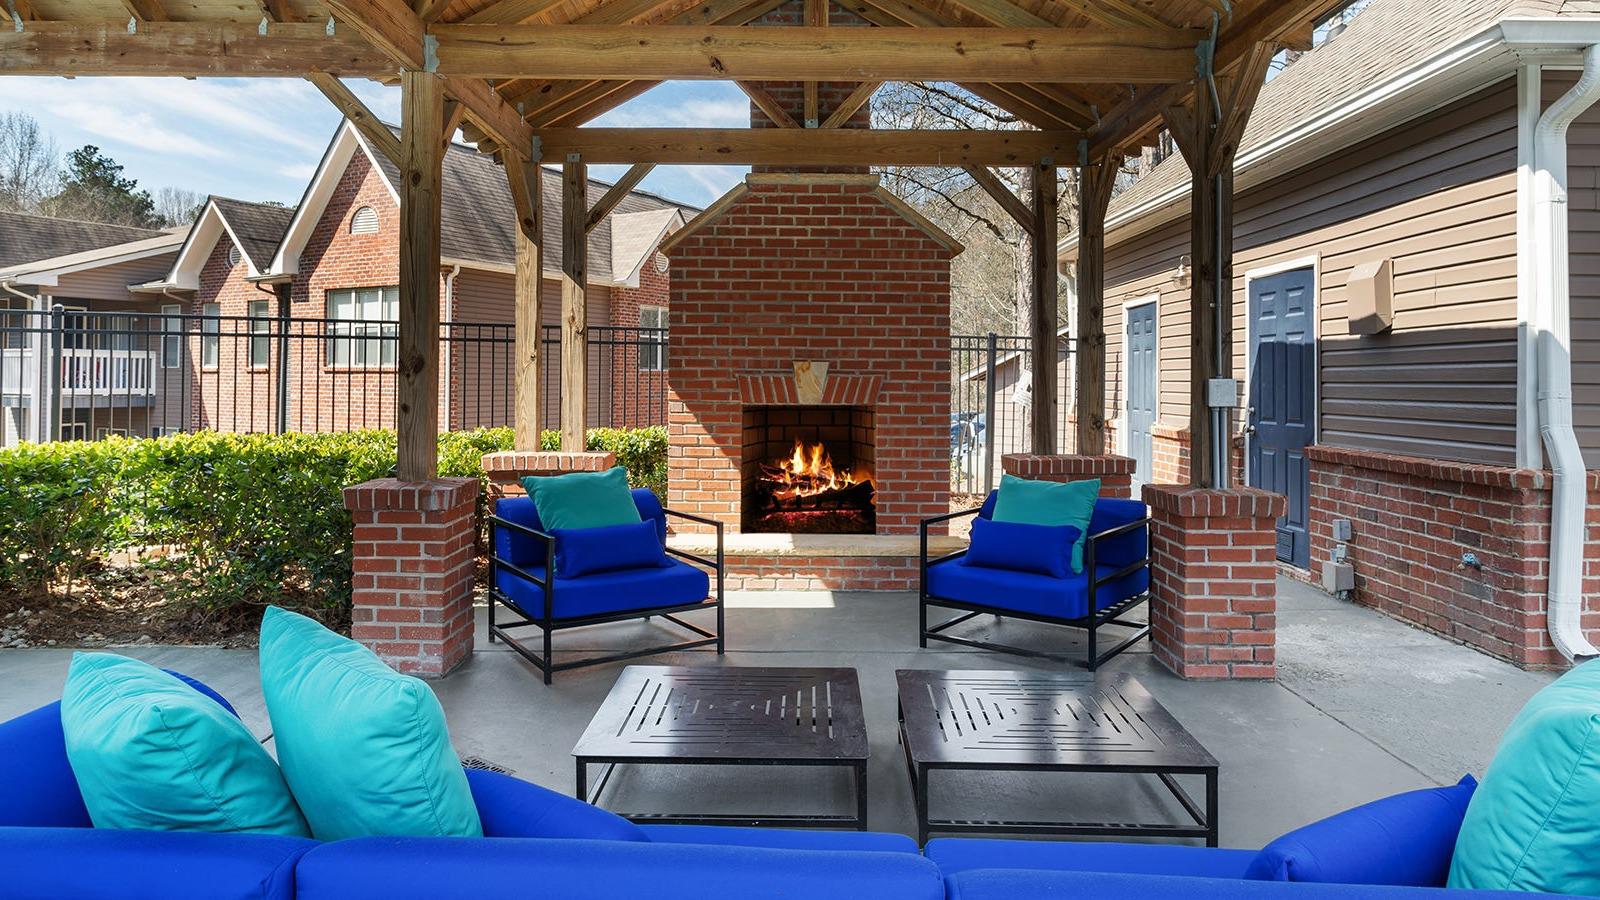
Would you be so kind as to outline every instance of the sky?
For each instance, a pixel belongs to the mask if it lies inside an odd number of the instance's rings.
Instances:
[[[251,201],[275,201],[297,204],[341,118],[333,106],[309,83],[296,79],[59,78],[11,78],[0,101],[0,111],[19,111],[35,117],[63,153],[87,144],[95,144],[127,169],[124,174],[152,193],[167,186]],[[593,121],[599,126],[744,127],[749,123],[747,98],[730,82],[668,82]],[[699,207],[710,203],[742,179],[748,168],[731,166],[673,166],[655,168],[641,188]],[[399,123],[400,89],[353,79],[345,83],[383,120]],[[624,166],[594,166],[590,175],[608,181],[620,176]]]

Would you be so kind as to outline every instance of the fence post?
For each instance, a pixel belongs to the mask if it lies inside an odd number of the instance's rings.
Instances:
[[[48,402],[40,405],[49,412],[42,429],[42,437],[48,441],[59,441],[61,437],[62,389],[64,353],[64,307],[60,304],[53,304],[51,308],[51,320],[50,351],[48,359],[41,364],[41,371],[49,371]]]
[[[286,283],[272,285],[277,301],[277,314],[279,330],[278,339],[277,398],[276,434],[285,434],[288,429],[289,380],[290,376],[289,353],[290,300],[291,285]]]
[[[986,355],[984,440],[985,454],[985,494],[995,489],[995,438],[997,431],[995,419],[997,388],[997,334],[991,330],[987,335]]]

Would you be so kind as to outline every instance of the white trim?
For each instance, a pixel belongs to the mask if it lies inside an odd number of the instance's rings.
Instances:
[[[82,253],[34,261],[9,271],[0,272],[0,282],[24,284],[43,287],[55,287],[60,276],[171,253],[181,244],[175,234],[172,239],[150,238],[92,251],[96,254],[121,247],[128,248],[122,252],[79,259]],[[60,260],[60,265],[44,268],[34,267]]]
[[[1310,312],[1315,352],[1313,360],[1311,421],[1313,444],[1320,442],[1321,367],[1322,337],[1320,314],[1321,273],[1320,252],[1316,252],[1245,271],[1245,306],[1243,342],[1234,346],[1234,353],[1244,355],[1242,394],[1244,403],[1236,427],[1248,427],[1250,389],[1253,372],[1253,355],[1250,351],[1254,323],[1250,307],[1250,287],[1255,280],[1307,268],[1312,269],[1312,292]],[[1242,464],[1245,485],[1249,485],[1252,473],[1249,466],[1251,434],[1246,433]]]
[[[1543,108],[1541,66],[1534,64],[1519,68],[1517,91],[1517,202],[1516,225],[1517,257],[1517,307],[1516,326],[1517,358],[1515,463],[1518,468],[1544,468],[1544,456],[1537,406],[1537,357],[1533,347],[1532,321],[1535,303],[1535,273],[1539,258],[1534,239],[1534,176],[1536,127]]]
[[[1117,433],[1118,441],[1117,450],[1123,455],[1130,455],[1131,447],[1128,417],[1130,392],[1128,387],[1131,355],[1129,345],[1129,312],[1136,308],[1151,304],[1155,306],[1154,336],[1155,340],[1155,364],[1153,376],[1155,381],[1155,407],[1152,424],[1160,420],[1161,326],[1161,308],[1162,292],[1158,290],[1127,301],[1122,304],[1120,367],[1121,371],[1122,399],[1119,409]],[[1150,473],[1153,479],[1154,454],[1152,442]]]
[[[299,274],[299,258],[315,229],[322,219],[334,191],[357,151],[365,153],[398,209],[399,198],[394,185],[389,184],[375,155],[348,121],[342,121],[329,145],[288,226],[266,274],[270,276]]]
[[[214,199],[208,199],[206,206],[189,231],[162,286],[182,290],[198,290],[200,275],[222,236],[226,235],[247,269],[247,278],[258,278],[263,276],[249,255]]]

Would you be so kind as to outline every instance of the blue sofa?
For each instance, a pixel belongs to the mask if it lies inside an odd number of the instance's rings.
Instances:
[[[0,725],[0,896],[9,900],[421,900],[528,900],[749,900],[756,897],[891,900],[1029,900],[1036,898],[1115,900],[1296,900],[1425,900],[1452,892],[1492,900],[1519,895],[1394,887],[1245,881],[1241,877],[1254,852],[1183,846],[950,839],[933,840],[923,852],[906,836],[855,832],[814,832],[694,826],[638,826],[555,792],[500,774],[470,769],[467,774],[486,838],[365,838],[332,842],[264,835],[121,831],[93,829],[66,756],[57,702]],[[226,700],[190,681],[231,711]]]
[[[1083,572],[1062,578],[971,564],[964,550],[931,559],[928,550],[930,528],[939,523],[969,516],[991,520],[998,494],[991,490],[981,507],[924,519],[921,524],[919,642],[924,649],[933,640],[994,651],[1079,663],[1091,671],[1150,634],[1149,623],[1123,618],[1149,598],[1149,511],[1141,501],[1103,497],[1097,500],[1085,540]],[[953,627],[983,614],[1079,628],[1086,632],[1086,650],[1082,660],[969,637],[957,637],[946,632]],[[1133,628],[1111,647],[1101,650],[1097,642],[1099,630],[1108,624]],[[960,614],[930,626],[930,610],[935,607],[957,610]]]

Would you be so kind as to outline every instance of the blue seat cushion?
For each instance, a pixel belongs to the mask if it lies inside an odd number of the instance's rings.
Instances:
[[[1462,822],[1478,783],[1467,775],[1457,785],[1405,792],[1363,804],[1285,834],[1263,847],[1246,872],[1247,879],[1355,884],[1377,884],[1445,887]]]
[[[466,774],[485,837],[506,838],[570,838],[643,842],[650,839],[640,827],[619,816],[579,800],[507,775],[483,770],[467,769]]]
[[[301,856],[318,844],[310,839],[275,835],[145,831],[74,828],[16,828],[0,831],[0,895],[10,900],[144,900],[290,900],[295,894],[295,867]]]
[[[949,838],[931,840],[924,851],[927,858],[935,862],[945,876],[971,870],[998,869],[1103,872],[1155,875],[1176,875],[1215,878],[1240,878],[1256,855],[1254,851],[1175,845],[1053,841],[988,840]]]
[[[916,854],[919,850],[916,842],[906,835],[874,832],[840,831],[810,831],[790,829],[692,825],[644,825],[642,830],[652,842],[722,846],[734,846],[777,849],[888,852]]]
[[[968,565],[963,557],[931,566],[928,571],[927,584],[930,595],[962,602],[1063,619],[1080,619],[1088,614],[1088,575],[1075,575],[1065,578],[1054,578],[1038,574]],[[1146,591],[1149,585],[1149,571],[1142,568],[1101,586],[1096,593],[1096,611]],[[1112,565],[1097,565],[1098,577],[1105,578],[1120,568]]]
[[[944,900],[942,879],[934,864],[912,853],[786,850],[748,847],[581,840],[406,838],[363,838],[320,845],[304,856],[296,870],[296,900],[395,900],[399,898],[470,898],[474,900],[528,900],[535,897],[568,900],[702,900],[713,898],[869,898],[873,900]]]
[[[947,900],[1440,900],[1447,895],[1429,888],[1248,881],[1233,879],[1113,873],[1030,870],[975,870],[955,874],[947,879]],[[1527,900],[1528,894],[1494,891],[1459,893],[1474,900]],[[1544,894],[1539,900],[1555,900],[1556,895]]]
[[[556,577],[552,616],[557,620],[689,604],[706,599],[711,589],[707,572],[678,560],[671,560],[668,566],[600,573],[576,578]],[[498,574],[497,584],[508,600],[525,613],[536,617],[544,615],[544,591],[542,587],[503,569]]]

